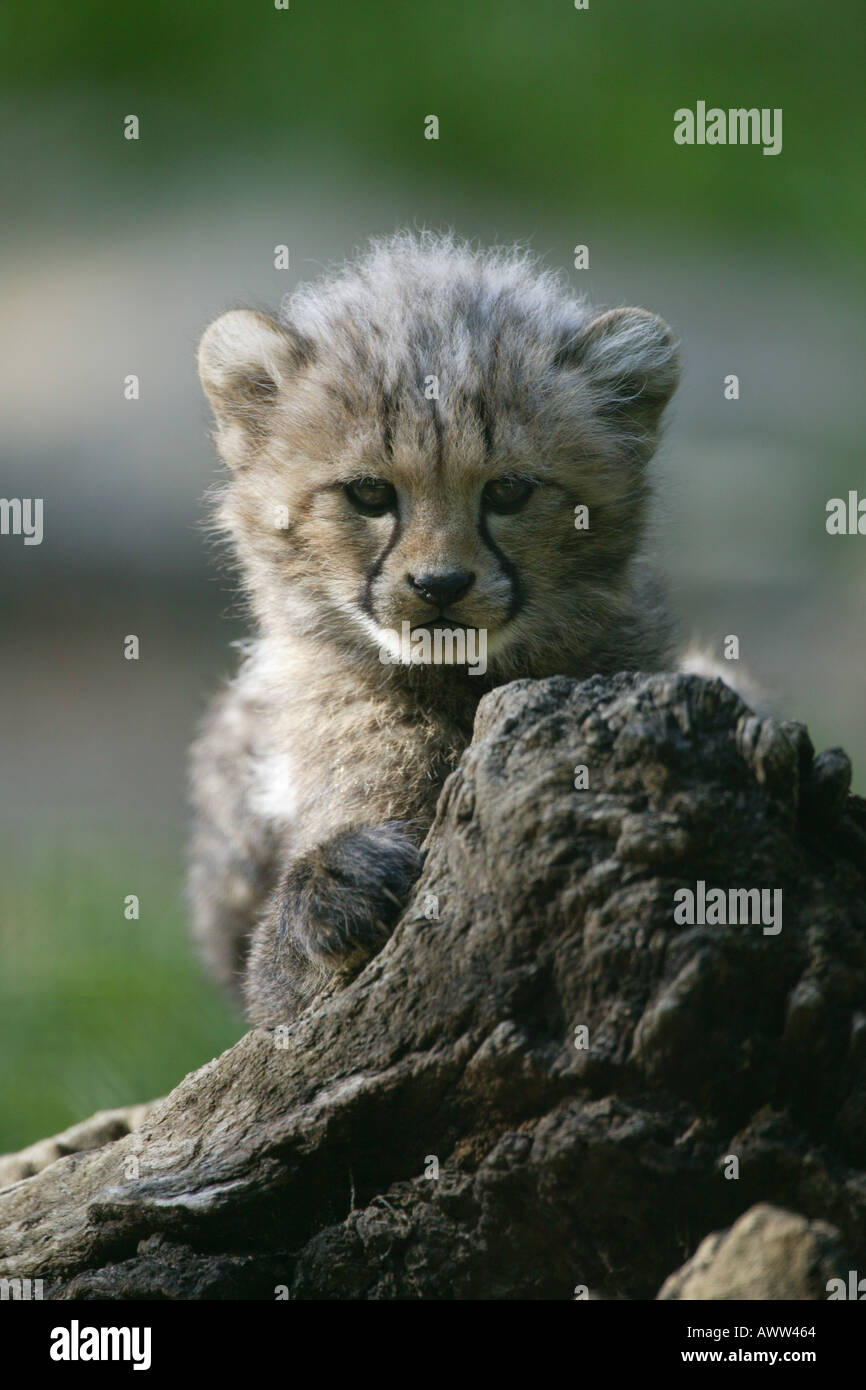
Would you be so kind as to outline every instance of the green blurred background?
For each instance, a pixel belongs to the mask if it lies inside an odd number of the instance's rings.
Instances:
[[[273,308],[295,282],[396,225],[450,227],[485,243],[523,239],[599,303],[640,303],[659,311],[682,335],[686,371],[657,467],[663,496],[657,542],[685,626],[718,652],[725,633],[740,635],[742,656],[786,716],[806,719],[818,744],[842,743],[855,759],[855,785],[864,790],[865,537],[827,537],[825,502],[866,484],[862,462],[864,351],[862,84],[866,35],[860,3],[733,0],[723,6],[594,1],[582,12],[569,0],[441,0],[437,3],[292,1],[289,11],[239,0],[121,5],[18,2],[1,13],[0,433],[3,496],[45,498],[44,544],[0,538],[2,845],[0,852],[0,1150],[20,1146],[102,1108],[157,1096],[243,1031],[199,973],[187,944],[183,897],[185,747],[243,623],[201,530],[202,494],[216,471],[193,365],[197,337],[210,318],[233,303]],[[753,147],[683,148],[673,145],[673,110],[697,103],[783,108],[783,153],[772,159]],[[727,372],[740,374],[741,400],[726,403],[721,386]],[[123,400],[124,375],[140,375],[141,400]],[[141,660],[123,660],[125,634],[140,636]],[[590,269],[573,270],[573,246],[589,244]],[[125,115],[140,117],[140,140],[122,139]],[[273,248],[290,246],[290,270],[274,270]],[[424,140],[426,115],[439,116],[440,140]],[[139,895],[139,920],[124,918],[124,898]]]

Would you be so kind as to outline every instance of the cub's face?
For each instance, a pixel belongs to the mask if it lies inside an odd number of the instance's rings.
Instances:
[[[667,327],[643,310],[619,310],[593,318],[568,303],[524,308],[518,295],[505,295],[485,313],[463,284],[461,296],[377,295],[369,304],[340,301],[285,325],[243,310],[224,315],[204,334],[199,357],[201,377],[216,414],[220,451],[233,472],[219,515],[232,534],[258,616],[272,632],[304,630],[371,654],[399,648],[404,626],[484,629],[490,663],[514,674],[557,663],[557,653],[589,641],[609,610],[640,536],[646,490],[644,465],[655,444],[659,416],[678,379],[676,351]]]

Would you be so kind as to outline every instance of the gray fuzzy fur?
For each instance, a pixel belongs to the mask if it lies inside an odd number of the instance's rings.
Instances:
[[[193,752],[194,835],[190,881],[195,933],[214,971],[259,1024],[286,1022],[336,968],[354,966],[385,939],[421,862],[417,855],[441,787],[471,736],[475,706],[486,689],[514,678],[660,669],[671,663],[670,626],[657,585],[640,556],[651,482],[647,468],[679,370],[677,347],[667,325],[642,309],[595,312],[523,251],[480,252],[449,237],[401,235],[373,243],[362,259],[291,294],[277,319],[247,311],[231,311],[206,330],[199,352],[200,376],[215,413],[217,445],[229,471],[217,495],[216,524],[231,540],[255,629],[239,673],[217,699]],[[456,666],[382,664],[382,632],[432,617],[407,576],[455,569],[473,575],[471,590],[442,618],[489,632],[488,671],[480,677]],[[342,485],[366,476],[394,484],[398,512],[371,519],[348,504]],[[485,481],[506,476],[536,484],[524,511],[493,516],[480,503]],[[590,530],[573,525],[578,503],[589,507]],[[438,399],[427,399],[424,382],[438,377]]]

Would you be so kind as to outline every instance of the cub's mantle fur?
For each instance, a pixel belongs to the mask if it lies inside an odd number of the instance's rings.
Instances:
[[[198,369],[216,419],[216,443],[230,474],[218,500],[217,523],[232,541],[257,633],[247,647],[240,672],[215,702],[193,753],[194,840],[190,881],[195,933],[214,972],[245,1004],[251,1021],[271,1026],[290,1019],[334,971],[355,966],[383,944],[421,867],[422,845],[440,789],[471,737],[475,708],[485,690],[514,678],[662,669],[671,663],[670,627],[655,585],[638,558],[650,485],[646,468],[680,370],[675,340],[662,320],[637,307],[594,313],[523,251],[481,253],[450,238],[401,234],[375,243],[360,261],[289,296],[278,320],[252,311],[227,312],[205,331]],[[413,635],[439,628],[486,632],[487,668],[483,675],[460,664],[403,664],[393,642],[407,622]],[[576,526],[576,508],[588,507],[589,528]]]

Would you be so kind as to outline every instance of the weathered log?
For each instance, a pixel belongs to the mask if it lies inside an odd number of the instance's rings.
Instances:
[[[481,703],[473,743],[443,791],[421,879],[389,943],[353,980],[333,986],[286,1030],[255,1030],[152,1106],[138,1129],[98,1148],[65,1156],[0,1192],[0,1274],[43,1277],[47,1296],[66,1298],[572,1298],[577,1287],[603,1297],[651,1298],[706,1237],[762,1201],[836,1227],[847,1258],[866,1265],[866,802],[848,795],[849,763],[837,749],[816,758],[803,726],[757,717],[723,683],[690,676],[620,676],[613,679],[521,681],[495,691]],[[711,888],[781,890],[781,923],[687,924],[675,920],[676,892]]]

